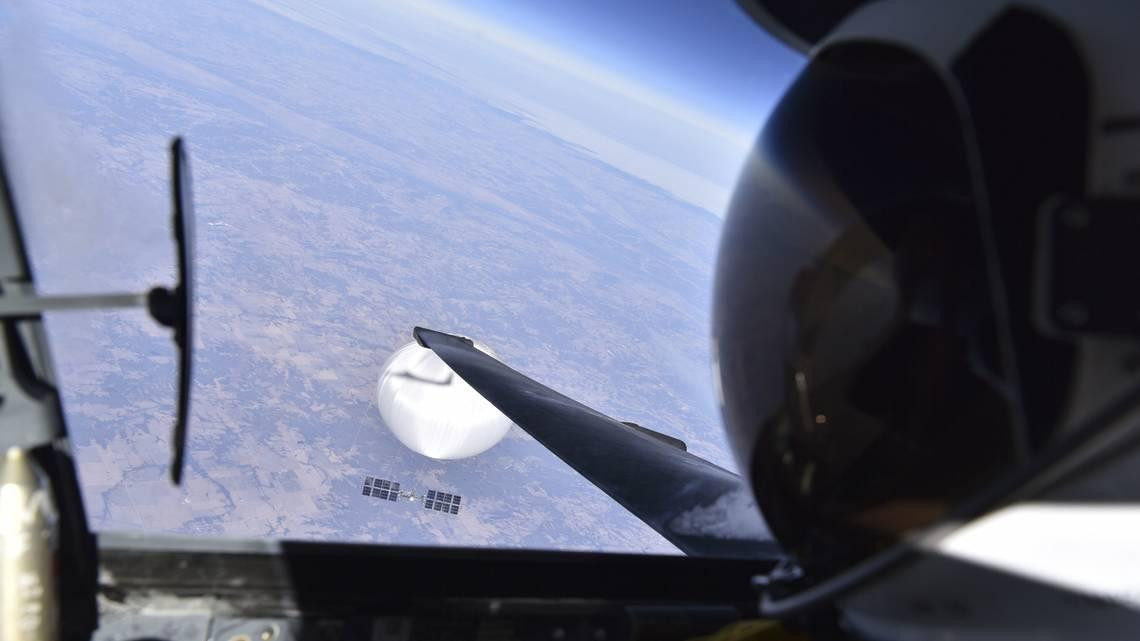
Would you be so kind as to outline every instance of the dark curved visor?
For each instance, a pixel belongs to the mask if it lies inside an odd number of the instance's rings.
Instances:
[[[1022,446],[1008,394],[994,280],[987,266],[980,199],[958,111],[943,81],[922,61],[898,48],[861,44],[834,47],[815,58],[772,116],[740,180],[723,235],[715,296],[714,325],[724,417],[742,465],[750,469],[757,499],[777,538],[806,565],[849,565],[895,540],[905,531],[932,523],[1014,463]]]

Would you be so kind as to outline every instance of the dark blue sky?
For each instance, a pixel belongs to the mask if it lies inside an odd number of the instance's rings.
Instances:
[[[755,25],[731,0],[479,0],[452,0],[455,4],[499,24],[603,66],[739,128],[749,130],[767,114],[776,99],[801,66],[803,57],[780,44]]]

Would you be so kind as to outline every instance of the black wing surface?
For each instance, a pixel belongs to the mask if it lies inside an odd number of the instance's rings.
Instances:
[[[419,344],[434,351],[453,371],[504,414],[571,467],[686,554],[717,557],[777,557],[780,552],[759,515],[750,492],[740,477],[688,452],[681,447],[602,414],[527,377],[476,348],[470,339],[416,327],[413,334]]]

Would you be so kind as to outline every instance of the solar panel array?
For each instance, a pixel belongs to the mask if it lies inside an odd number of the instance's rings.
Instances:
[[[400,488],[400,483],[371,477],[365,477],[362,495],[368,496],[394,502],[398,500]]]
[[[425,509],[437,511],[454,515],[458,513],[462,496],[430,490],[427,493],[423,504]]]

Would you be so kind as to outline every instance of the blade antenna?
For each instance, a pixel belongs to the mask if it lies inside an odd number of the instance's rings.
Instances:
[[[192,268],[194,228],[190,165],[182,138],[176,136],[171,144],[172,226],[178,257],[178,284],[172,289],[157,286],[147,294],[147,308],[155,321],[174,330],[173,339],[179,351],[179,372],[175,419],[172,438],[171,481],[176,486],[181,484],[185,460],[192,374],[193,316],[193,279]]]
[[[177,137],[171,142],[172,226],[178,258],[178,283],[172,288],[156,287],[145,293],[133,292],[43,296],[19,290],[0,291],[0,319],[36,319],[45,312],[54,311],[146,307],[151,317],[158,323],[173,330],[173,339],[179,351],[179,368],[176,413],[172,442],[171,480],[176,485],[180,485],[183,472],[188,423],[192,362],[193,276],[192,272],[194,223],[190,168],[183,140]],[[26,258],[22,253],[19,257],[27,271]]]

